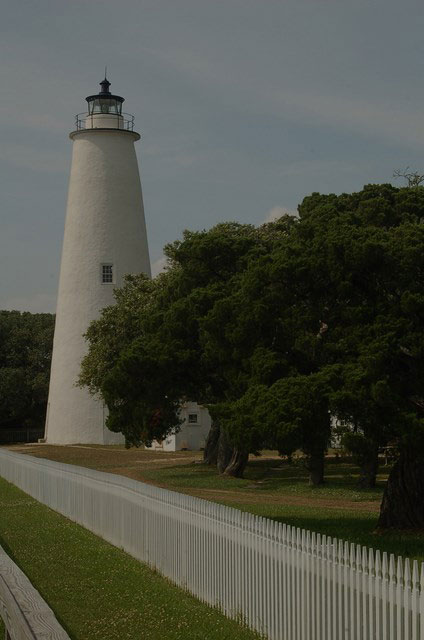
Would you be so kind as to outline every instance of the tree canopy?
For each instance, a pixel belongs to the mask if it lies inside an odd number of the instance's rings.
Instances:
[[[374,484],[379,449],[389,443],[399,454],[383,503],[380,526],[423,526],[424,510],[421,498],[417,507],[399,508],[399,494],[405,493],[402,505],[411,505],[424,486],[423,358],[424,268],[424,188],[396,188],[390,185],[367,185],[361,192],[339,195],[312,194],[300,204],[298,217],[287,216],[258,228],[234,223],[222,224],[203,232],[185,232],[182,239],[164,248],[168,261],[167,271],[150,282],[144,276],[131,277],[117,295],[117,305],[107,308],[86,334],[91,348],[82,366],[81,383],[103,396],[109,409],[108,427],[124,433],[128,444],[150,443],[153,438],[162,438],[179,424],[178,407],[185,397],[207,404],[220,433],[233,449],[226,471],[241,475],[249,453],[267,446],[286,454],[301,449],[313,484],[324,481],[323,461],[331,433],[331,421],[337,418],[345,443],[357,457],[363,469],[363,485]]]
[[[54,324],[54,316],[50,314],[32,314],[28,312],[10,311],[0,311],[0,428],[35,427],[40,427],[44,424],[47,402],[52,348]]]

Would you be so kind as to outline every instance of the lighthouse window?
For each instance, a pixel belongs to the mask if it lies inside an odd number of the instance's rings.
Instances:
[[[188,414],[188,420],[189,424],[198,424],[198,415],[196,414]]]
[[[97,98],[97,99],[90,101],[88,105],[89,111],[90,114],[103,113],[107,113],[120,114],[122,109],[122,103],[112,98]]]
[[[102,283],[108,284],[113,283],[113,265],[111,264],[103,264],[102,267]]]

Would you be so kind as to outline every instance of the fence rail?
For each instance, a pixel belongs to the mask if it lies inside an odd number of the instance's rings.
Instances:
[[[248,626],[261,632],[273,640],[424,640],[424,569],[413,562],[384,553],[285,525],[228,507],[145,484],[123,477],[0,450],[0,475],[42,502],[146,563],[205,602],[217,606],[228,616],[244,620]]]
[[[5,640],[70,640],[68,635],[59,624],[52,611],[32,585],[25,575],[0,547],[0,618],[4,619],[5,629]]]

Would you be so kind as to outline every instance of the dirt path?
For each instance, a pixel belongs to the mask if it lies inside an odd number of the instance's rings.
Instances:
[[[12,445],[7,447],[9,450],[37,457],[45,458],[59,462],[74,464],[100,470],[106,470],[113,473],[124,473],[125,469],[154,468],[161,465],[165,467],[192,463],[202,458],[202,452],[185,451],[181,452],[160,452],[141,449],[127,449],[115,447],[100,447],[84,445],[57,445],[32,444],[28,445]]]
[[[371,512],[378,513],[380,506],[379,500],[356,501],[335,497],[299,496],[263,490],[259,491],[260,483],[250,491],[241,489],[221,489],[182,487],[171,487],[165,483],[158,481],[153,482],[144,476],[144,472],[149,470],[191,464],[201,459],[201,452],[161,452],[138,449],[127,450],[122,448],[77,445],[67,446],[37,445],[15,445],[7,448],[16,452],[66,463],[73,464],[128,477],[139,481],[174,490],[211,501],[223,501],[240,505],[262,504],[279,506],[283,505],[304,506],[318,508]],[[261,459],[275,459],[275,456],[266,456]]]
[[[194,490],[185,490],[185,493],[210,500],[223,500],[240,504],[255,504],[280,505],[309,506],[326,508],[373,512],[378,512],[380,507],[380,501],[350,501],[338,499],[327,499],[315,497],[313,499],[306,497],[271,494],[263,494],[251,493],[239,491],[203,489],[196,489]]]

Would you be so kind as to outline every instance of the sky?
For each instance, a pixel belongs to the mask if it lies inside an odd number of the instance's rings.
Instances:
[[[151,261],[156,274],[163,264],[163,245],[180,237],[184,229],[207,229],[220,222],[233,220],[258,225],[286,211],[295,212],[298,204],[311,192],[336,193],[359,191],[367,183],[393,182],[393,170],[407,167],[424,172],[424,2],[412,0],[214,0],[4,0],[0,25],[0,309],[55,312],[72,144],[67,135],[74,129],[74,115],[85,110],[85,96],[98,92],[106,64],[112,92],[125,97],[124,110],[134,114],[142,140],[136,144],[140,167]]]

